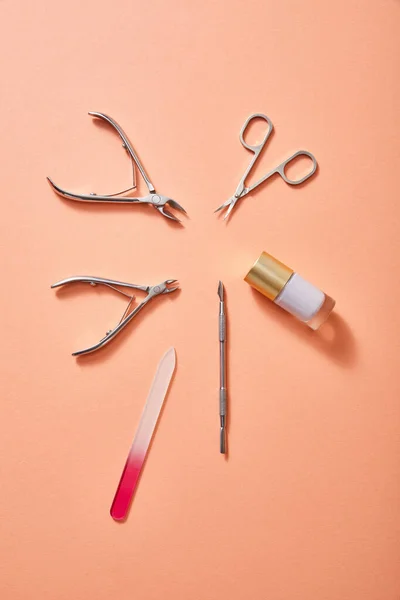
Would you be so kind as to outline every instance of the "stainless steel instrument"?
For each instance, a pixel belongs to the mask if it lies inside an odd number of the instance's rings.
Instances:
[[[268,116],[260,113],[255,113],[246,120],[240,132],[240,142],[246,149],[254,154],[233,196],[215,210],[215,212],[221,211],[227,209],[224,218],[226,220],[234,208],[239,199],[241,199],[274,175],[277,174],[289,185],[298,185],[304,182],[314,174],[317,168],[317,162],[315,156],[307,151],[301,150],[296,152],[271,170],[264,176],[252,185],[246,186],[246,180],[253,169],[263,149],[266,145],[273,130],[273,125]],[[261,143],[254,145],[249,144],[244,140],[244,135],[251,122],[258,119],[263,120],[267,123],[268,127],[267,131]],[[285,170],[292,161],[301,156],[311,159],[312,164],[309,172],[301,178],[293,180],[287,177]]]
[[[97,343],[85,349],[74,352],[72,356],[77,356],[94,352],[109,343],[138,313],[148,303],[157,296],[167,294],[176,291],[179,287],[177,280],[167,280],[155,286],[143,286],[109,279],[87,276],[77,276],[64,279],[52,285],[51,288],[56,288],[74,283],[87,283],[92,286],[103,285],[127,297],[129,300],[128,304],[119,322],[113,329],[109,330],[103,338]],[[147,293],[147,295],[141,303],[131,310],[132,304],[135,299],[135,296],[122,291],[120,287],[131,289],[139,290]]]
[[[174,221],[179,222],[181,221],[166,208],[168,206],[176,210],[186,213],[183,207],[174,200],[166,196],[160,195],[156,191],[127,136],[118,123],[108,116],[102,113],[96,112],[89,112],[88,114],[107,122],[118,134],[122,141],[122,146],[129,155],[132,165],[133,184],[131,187],[114,194],[104,195],[99,195],[94,193],[88,194],[82,194],[70,192],[57,185],[47,176],[47,179],[54,191],[64,198],[82,202],[123,204],[144,204],[152,206],[165,217]],[[142,197],[135,197],[123,195],[130,191],[136,189],[136,181],[135,166],[137,167],[148,189],[149,195]]]
[[[227,401],[226,378],[226,320],[224,296],[224,288],[223,283],[219,280],[218,293],[220,299],[219,306],[219,331],[220,353],[220,379],[219,402],[220,428],[220,452],[225,455],[226,451],[226,415]]]

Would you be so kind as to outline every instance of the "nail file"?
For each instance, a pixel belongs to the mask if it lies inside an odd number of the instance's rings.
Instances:
[[[114,520],[122,520],[126,517],[145,459],[170,382],[175,369],[176,361],[175,348],[170,348],[164,355],[160,361],[134,438],[133,443],[120,479],[116,493],[111,507],[110,514]]]

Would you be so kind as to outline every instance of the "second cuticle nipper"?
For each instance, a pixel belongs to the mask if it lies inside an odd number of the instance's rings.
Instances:
[[[167,294],[176,291],[179,287],[177,280],[173,279],[167,280],[155,286],[144,286],[121,282],[116,280],[87,276],[75,276],[60,281],[52,285],[53,289],[73,283],[88,283],[92,286],[101,285],[108,287],[125,296],[130,300],[119,322],[113,329],[109,330],[103,338],[98,343],[81,350],[74,352],[73,355],[77,356],[94,352],[109,343],[138,313],[150,300],[157,296]],[[131,310],[132,304],[136,297],[123,291],[119,287],[142,291],[148,294],[141,303]]]
[[[105,203],[144,204],[152,206],[165,217],[174,221],[179,222],[181,221],[167,209],[167,206],[186,214],[185,209],[174,200],[168,197],[157,193],[126,134],[115,120],[103,113],[97,112],[89,112],[88,114],[107,122],[118,134],[122,141],[123,146],[129,155],[132,163],[133,185],[129,188],[115,194],[101,195],[93,193],[89,194],[81,194],[68,191],[55,184],[48,176],[47,179],[54,191],[64,198],[82,202]],[[123,195],[130,191],[136,189],[136,185],[135,164],[138,169],[148,189],[149,195],[142,197],[135,197]]]

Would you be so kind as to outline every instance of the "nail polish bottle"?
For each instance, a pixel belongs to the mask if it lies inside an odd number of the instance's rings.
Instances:
[[[304,279],[290,268],[266,252],[263,252],[245,277],[245,281],[276,304],[305,323],[313,330],[317,330],[328,317],[335,306],[335,300]]]

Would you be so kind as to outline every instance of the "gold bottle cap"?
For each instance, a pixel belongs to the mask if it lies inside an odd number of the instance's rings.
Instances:
[[[293,274],[293,270],[266,252],[262,252],[258,259],[245,277],[245,281],[272,301],[277,297],[288,281]]]

